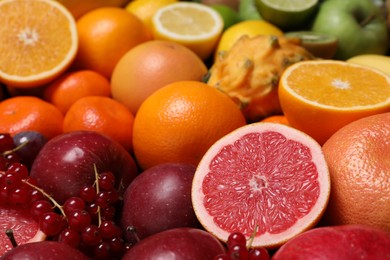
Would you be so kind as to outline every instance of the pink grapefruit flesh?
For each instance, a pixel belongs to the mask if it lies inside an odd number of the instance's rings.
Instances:
[[[313,139],[304,133],[288,126],[274,123],[253,123],[239,128],[217,141],[205,154],[198,166],[192,184],[192,201],[195,212],[203,227],[225,243],[230,233],[238,231],[243,233],[248,239],[253,235],[252,247],[276,248],[302,232],[316,225],[324,212],[329,199],[330,189],[330,179],[327,165],[320,145]]]
[[[39,225],[29,214],[29,209],[25,208],[11,207],[3,205],[0,205],[0,256],[13,248],[13,246],[10,240],[6,234],[7,229],[13,229],[13,234],[18,245],[24,244],[29,242],[42,241],[46,238],[45,234],[39,230]]]

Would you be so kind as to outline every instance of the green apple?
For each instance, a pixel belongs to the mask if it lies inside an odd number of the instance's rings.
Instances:
[[[255,0],[241,0],[239,4],[238,12],[242,20],[255,20],[262,19],[260,14],[257,8]]]
[[[327,0],[322,3],[314,20],[312,26],[312,31],[332,35],[338,37],[338,48],[334,58],[336,59],[345,60],[356,55],[369,53],[374,54],[385,54],[388,49],[389,38],[385,19],[379,7],[374,4],[372,0]]]

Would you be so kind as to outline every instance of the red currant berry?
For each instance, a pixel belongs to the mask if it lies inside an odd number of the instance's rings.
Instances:
[[[85,202],[90,203],[94,202],[96,198],[96,189],[92,186],[86,186],[84,187],[83,187],[79,194],[80,198],[84,200]]]
[[[7,169],[7,172],[10,173],[17,174],[19,175],[21,179],[27,179],[29,174],[28,169],[25,165],[19,162],[15,162],[15,163],[10,164]]]
[[[100,174],[99,179],[99,186],[102,190],[107,191],[113,190],[115,186],[115,177],[113,173],[111,172],[104,172]]]
[[[269,253],[267,249],[260,247],[262,248],[254,248],[249,251],[249,260],[269,260],[270,258],[270,257]]]
[[[112,238],[117,237],[121,235],[121,231],[120,227],[116,225],[114,221],[108,220],[103,220],[99,227],[100,230],[103,238]]]
[[[89,246],[93,246],[97,245],[101,242],[102,238],[101,233],[99,229],[96,225],[89,225],[83,230],[81,234],[81,238],[82,242]]]
[[[80,234],[78,231],[70,229],[71,228],[65,228],[60,234],[58,238],[58,241],[69,245],[72,247],[77,248],[79,245],[81,240],[80,235]]]
[[[68,215],[68,224],[70,228],[80,232],[85,229],[85,228],[91,224],[91,217],[87,211],[83,209],[79,209],[74,211]]]
[[[249,255],[249,253],[245,245],[237,244],[232,246],[231,246],[228,250],[227,254],[232,258],[230,259],[238,259],[236,260],[243,259],[248,259]]]
[[[64,202],[63,209],[65,213],[67,216],[73,212],[73,211],[85,209],[85,204],[84,200],[79,197],[70,197]]]
[[[29,190],[24,187],[20,187],[15,189],[10,193],[10,201],[15,204],[25,204],[28,202],[30,198],[29,197],[30,195]]]
[[[102,242],[96,246],[94,252],[94,259],[110,259],[111,253],[110,243],[108,242]]]
[[[40,229],[48,236],[53,236],[57,235],[62,231],[65,226],[66,222],[63,216],[60,215],[54,212],[47,212],[42,215],[39,222]]]
[[[1,133],[0,136],[0,153],[4,153],[4,152],[12,150],[15,146],[13,139],[11,135],[12,134],[6,133]]]

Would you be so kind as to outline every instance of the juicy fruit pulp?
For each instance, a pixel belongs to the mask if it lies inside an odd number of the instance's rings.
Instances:
[[[0,32],[0,49],[2,54],[0,58],[0,77],[1,81],[14,86],[27,87],[34,87],[48,82],[63,72],[70,64],[73,60],[77,52],[78,42],[76,23],[70,12],[63,6],[55,1],[42,0],[36,1],[14,1],[4,0],[0,2],[0,26],[2,29]],[[15,17],[23,17],[23,19],[15,19]]]
[[[248,237],[254,234],[253,246],[275,247],[285,242],[290,238],[311,227],[317,223],[325,208],[329,197],[330,187],[329,172],[319,144],[305,134],[290,127],[279,124],[269,123],[254,123],[237,129],[219,140],[209,149],[199,164],[193,180],[192,193],[193,206],[199,220],[205,228],[225,242],[230,233],[239,231]]]

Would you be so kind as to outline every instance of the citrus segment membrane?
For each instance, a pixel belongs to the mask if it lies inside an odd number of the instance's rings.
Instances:
[[[56,1],[44,0],[38,0],[34,1],[24,0],[17,1],[11,0],[0,1],[0,71],[0,79],[6,83],[16,86],[34,86],[45,83],[66,69],[72,61],[76,54],[78,43],[77,31],[75,21],[70,12],[63,6]]]
[[[230,233],[238,231],[244,234],[248,238],[255,233],[252,247],[260,246],[272,248],[280,245],[305,230],[315,225],[323,213],[329,199],[330,185],[329,172],[321,148],[318,143],[304,133],[290,127],[274,123],[254,123],[242,127],[234,131],[217,141],[208,151],[199,164],[193,180],[192,193],[193,206],[199,220],[206,229],[225,242]]]

